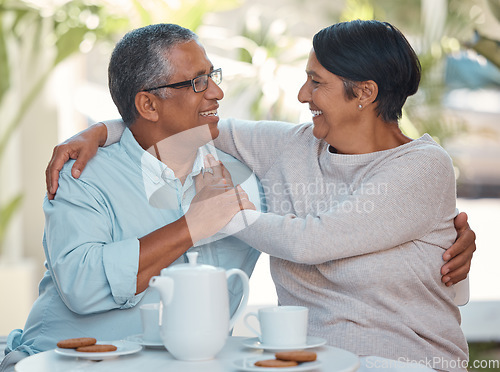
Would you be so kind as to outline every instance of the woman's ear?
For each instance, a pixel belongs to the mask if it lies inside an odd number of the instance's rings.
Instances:
[[[158,103],[158,97],[151,93],[147,92],[138,92],[135,97],[135,105],[138,112],[140,116],[149,121],[155,122],[159,120]]]
[[[374,102],[378,95],[378,84],[372,80],[361,82],[358,85],[358,92],[357,99],[359,100],[359,104],[364,107]]]

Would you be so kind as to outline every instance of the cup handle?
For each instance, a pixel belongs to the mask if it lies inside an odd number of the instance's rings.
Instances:
[[[246,315],[244,318],[244,323],[246,327],[256,335],[258,336],[259,340],[261,340],[261,334],[256,330],[249,324],[248,319],[249,318],[253,316],[254,317],[258,320],[258,314],[254,312],[251,312],[247,314]]]
[[[236,321],[243,313],[246,307],[248,302],[249,292],[249,282],[248,277],[245,272],[239,269],[231,269],[226,272],[227,279],[233,275],[238,275],[241,279],[243,286],[243,295],[239,305],[236,311],[229,321],[229,333],[233,328]]]

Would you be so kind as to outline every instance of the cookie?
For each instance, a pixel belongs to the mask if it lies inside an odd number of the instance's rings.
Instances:
[[[113,345],[107,344],[96,344],[94,345],[78,347],[75,351],[82,352],[109,352],[116,351],[117,347]]]
[[[293,367],[298,365],[298,363],[294,361],[287,361],[281,360],[272,359],[268,360],[263,360],[255,362],[254,365],[260,367],[276,368]]]
[[[275,354],[276,359],[286,361],[307,362],[311,362],[316,360],[318,355],[314,352],[300,350],[302,351],[293,351],[279,352]]]
[[[62,340],[57,343],[57,347],[61,348],[70,349],[74,349],[78,347],[88,346],[96,344],[96,339],[94,338],[87,337],[83,337],[81,338],[74,338],[70,339]]]

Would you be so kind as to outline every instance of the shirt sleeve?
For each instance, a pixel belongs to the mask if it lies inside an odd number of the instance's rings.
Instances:
[[[418,158],[396,161],[371,177],[364,183],[365,187],[339,200],[328,201],[325,205],[330,206],[316,215],[309,214],[302,218],[292,214],[282,215],[252,211],[239,212],[228,225],[245,222],[250,227],[243,229],[233,226],[236,236],[261,251],[276,257],[298,263],[309,264],[319,264],[334,260],[385,250],[413,240],[421,240],[447,250],[457,236],[452,222],[457,212],[455,206],[455,181],[451,164],[445,165],[426,156]],[[226,230],[230,234],[231,226],[226,226]]]
[[[106,147],[114,143],[119,142],[122,135],[126,127],[125,123],[120,119],[117,119],[113,120],[103,121],[102,123],[106,126],[107,130],[107,138],[104,147]]]
[[[48,267],[59,294],[68,308],[78,314],[90,314],[115,309],[124,309],[132,307],[141,299],[143,294],[135,295],[139,256],[139,242],[137,237],[120,241],[113,241],[113,215],[102,195],[94,188],[80,179],[74,179],[66,172],[61,172],[59,182],[60,186],[54,201],[44,200],[44,208],[46,220],[44,239],[44,246]]]
[[[283,149],[300,126],[285,122],[271,121],[254,121],[234,119],[224,119],[219,122],[219,135],[214,141],[215,146],[221,150],[233,156],[247,165],[261,179],[281,153]]]

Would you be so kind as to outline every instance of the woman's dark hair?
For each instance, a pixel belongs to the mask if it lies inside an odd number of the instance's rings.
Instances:
[[[316,34],[313,39],[313,47],[319,63],[330,72],[341,78],[344,82],[347,97],[352,98],[356,97],[353,88],[356,82],[372,80],[378,84],[377,112],[386,122],[394,122],[401,118],[403,106],[407,98],[417,92],[421,74],[421,67],[417,55],[401,32],[389,23],[372,20],[365,21],[357,20],[353,21],[338,23],[323,29]]]

